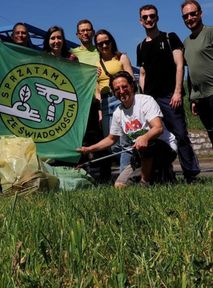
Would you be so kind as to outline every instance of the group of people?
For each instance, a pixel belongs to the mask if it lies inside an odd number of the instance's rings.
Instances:
[[[213,27],[206,27],[202,21],[202,12],[200,4],[194,0],[187,0],[181,5],[182,17],[186,25],[191,31],[191,35],[182,43],[176,33],[167,33],[159,31],[158,26],[159,17],[157,8],[153,5],[145,5],[139,9],[140,21],[146,32],[146,37],[137,47],[137,64],[140,68],[140,75],[139,82],[142,94],[137,95],[129,74],[125,72],[119,72],[111,77],[111,92],[122,102],[116,109],[113,115],[110,132],[108,136],[99,142],[88,147],[83,146],[79,150],[83,153],[87,153],[102,150],[114,144],[120,136],[127,135],[132,139],[133,148],[139,151],[141,162],[141,176],[140,184],[149,185],[152,180],[153,167],[156,158],[162,157],[161,152],[167,151],[163,157],[162,162],[176,149],[186,182],[191,183],[196,181],[196,177],[200,172],[198,160],[192,148],[188,134],[183,103],[183,97],[185,93],[183,88],[184,70],[184,64],[188,65],[188,78],[190,99],[193,114],[198,114],[207,131],[212,144],[213,127],[212,122],[213,76],[213,67],[212,63],[213,57]],[[115,187],[122,187],[127,185],[133,173],[131,165],[127,165],[115,182]],[[167,148],[159,150],[163,142],[167,144]],[[169,157],[170,161],[174,161],[174,157]],[[151,99],[146,95],[152,95]],[[168,165],[172,164],[168,161]]]
[[[183,97],[185,93],[183,88],[184,70],[184,65],[188,65],[188,82],[192,113],[199,116],[207,131],[212,144],[213,144],[213,49],[213,27],[206,27],[202,21],[202,10],[200,4],[195,0],[187,0],[181,5],[182,17],[187,28],[191,30],[191,35],[182,43],[176,33],[161,32],[158,28],[159,17],[157,8],[153,5],[145,5],[139,9],[140,21],[146,33],[146,37],[137,47],[137,65],[140,69],[139,83],[140,89],[136,86],[131,61],[126,54],[119,51],[115,40],[111,33],[103,28],[96,33],[90,20],[84,19],[78,22],[76,34],[81,45],[68,51],[63,29],[57,26],[52,27],[47,31],[43,47],[46,52],[57,57],[64,57],[70,60],[91,65],[97,66],[98,76],[97,84],[90,110],[87,129],[82,147],[76,149],[83,154],[91,153],[108,149],[120,141],[119,147],[125,148],[120,158],[120,174],[115,183],[115,187],[124,187],[130,183],[134,174],[134,168],[131,160],[132,154],[138,156],[141,168],[140,185],[147,186],[153,182],[153,172],[156,164],[171,167],[177,152],[186,182],[191,183],[196,181],[196,177],[200,172],[198,160],[192,148],[188,134],[183,103]],[[14,27],[11,37],[15,43],[30,47],[31,44],[26,26],[22,23],[17,23]],[[103,177],[110,176],[110,163],[104,166]],[[124,151],[130,146],[132,150]]]

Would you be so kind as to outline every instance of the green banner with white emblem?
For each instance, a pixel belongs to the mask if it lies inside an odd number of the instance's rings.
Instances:
[[[55,57],[43,52],[13,44],[0,42],[0,113],[1,117],[0,124],[0,135],[14,135],[18,137],[31,137],[36,144],[38,156],[53,159],[58,159],[75,163],[79,160],[79,153],[75,152],[76,148],[81,146],[87,123],[89,111],[96,84],[97,76],[97,69],[93,66],[70,61],[62,58]]]

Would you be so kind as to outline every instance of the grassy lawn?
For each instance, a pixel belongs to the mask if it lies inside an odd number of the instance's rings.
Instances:
[[[146,189],[134,186],[119,192],[110,186],[97,186],[90,190],[62,191],[55,193],[30,195],[26,197],[10,197],[1,196],[0,213],[0,288],[23,287],[30,287],[40,288],[47,287],[102,288],[179,287],[183,288],[192,287],[212,287],[212,276],[213,268],[212,249],[213,223],[212,218],[213,196],[213,178],[201,178],[201,183],[194,185],[186,185],[181,183],[170,186],[154,186]],[[184,101],[188,130],[200,130],[204,129],[198,117],[191,116],[188,99],[186,95]]]
[[[79,190],[74,192],[64,191],[53,194],[33,195],[26,197],[1,198],[0,211],[0,287],[113,287],[211,287],[213,263],[212,254],[212,206],[213,179],[204,177],[202,183],[194,185],[179,184],[171,186],[157,186],[146,189],[135,186],[122,191],[118,191],[111,187],[103,186],[88,190]]]

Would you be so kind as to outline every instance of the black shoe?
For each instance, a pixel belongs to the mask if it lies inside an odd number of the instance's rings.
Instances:
[[[195,176],[189,176],[185,177],[185,180],[187,184],[194,184],[198,182],[198,178]]]

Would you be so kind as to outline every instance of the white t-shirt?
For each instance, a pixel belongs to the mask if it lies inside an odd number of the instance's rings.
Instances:
[[[136,94],[134,100],[133,104],[130,108],[126,109],[122,104],[114,111],[111,125],[110,134],[118,136],[125,134],[134,142],[137,137],[146,133],[150,128],[148,123],[152,120],[157,117],[164,117],[157,102],[150,96],[142,94]],[[164,132],[157,138],[162,140],[168,144],[173,149],[177,152],[177,146],[175,136],[167,130],[164,125]]]

